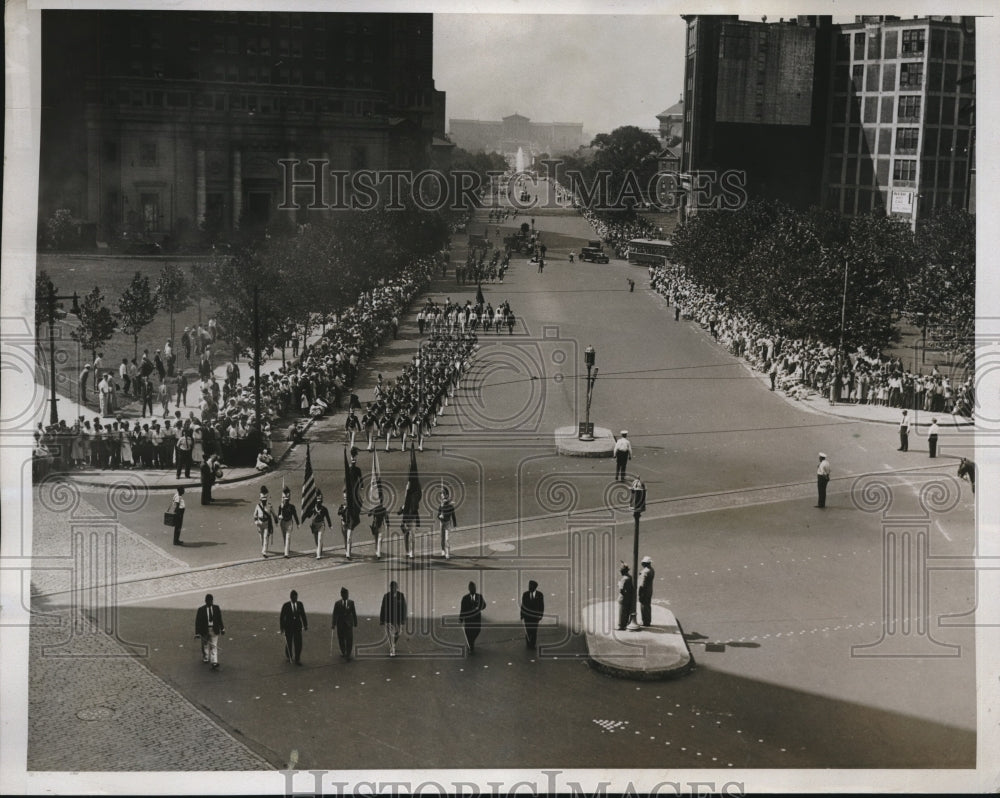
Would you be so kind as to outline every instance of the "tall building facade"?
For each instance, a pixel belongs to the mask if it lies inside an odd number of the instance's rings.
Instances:
[[[684,16],[687,26],[681,160],[681,172],[742,172],[748,194],[777,198],[796,205],[818,204],[821,196],[822,158],[825,137],[829,73],[830,17],[800,17],[774,23],[745,21],[733,16],[697,16]]]
[[[514,157],[519,148],[529,158],[545,153],[556,155],[573,152],[583,144],[583,123],[535,122],[526,117],[516,113],[495,121],[487,121],[467,119],[450,119],[449,124],[449,137],[455,144],[469,151],[498,152],[510,158]]]
[[[64,207],[93,227],[100,242],[130,231],[159,239],[190,228],[229,231],[248,221],[259,225],[275,218],[285,197],[281,159],[321,159],[335,169],[423,168],[451,146],[444,137],[444,93],[434,89],[431,14],[419,14],[45,10],[42,15],[43,61],[40,204],[41,219]],[[324,201],[334,202],[333,182],[326,177]],[[307,166],[295,178],[309,178]]]
[[[826,149],[824,182],[826,206],[851,216],[880,210],[913,225],[937,206],[970,207],[972,193],[975,79],[975,20],[934,17],[911,19],[872,17],[838,27],[832,69],[831,118]]]
[[[858,17],[854,23],[833,25],[829,17],[801,17],[775,22],[751,22],[728,16],[688,16],[681,171],[685,173],[732,170],[745,174],[747,194],[781,199],[797,207],[823,206],[851,216],[883,211],[915,227],[920,218],[941,205],[974,208],[975,27],[973,18],[927,17],[905,20],[894,17]]]

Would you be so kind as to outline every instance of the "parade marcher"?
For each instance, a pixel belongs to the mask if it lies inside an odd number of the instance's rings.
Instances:
[[[391,581],[389,592],[383,595],[380,611],[379,621],[381,625],[385,626],[389,645],[389,656],[394,657],[396,653],[396,644],[407,619],[407,606],[404,594],[398,590],[398,585],[396,581]]]
[[[304,523],[309,520],[310,529],[313,535],[316,548],[316,559],[320,559],[322,550],[322,538],[324,529],[332,528],[332,521],[328,509],[323,503],[323,498],[321,493],[317,493],[313,505],[304,514],[302,519]]]
[[[279,621],[279,633],[285,634],[286,642],[285,652],[289,661],[301,666],[302,638],[302,633],[308,629],[308,625],[306,613],[303,603],[299,601],[297,591],[293,590],[290,593],[290,600],[282,606]]]
[[[202,650],[202,662],[211,664],[211,668],[216,671],[219,667],[218,656],[218,638],[225,633],[221,608],[214,604],[213,594],[206,594],[204,604],[196,613],[195,636],[201,638]]]
[[[825,453],[820,452],[818,456],[819,461],[817,468],[817,492],[818,490],[817,508],[825,508],[827,487],[830,480],[831,470],[830,464]]]
[[[183,546],[181,535],[185,510],[184,494],[186,490],[182,487],[178,487],[172,500],[170,512],[174,514],[173,535],[173,545],[178,546]]]
[[[902,416],[899,427],[899,433],[900,445],[898,451],[904,452],[908,451],[908,441],[909,433],[912,427],[912,423],[908,416],[908,411],[904,409],[902,412]]]
[[[468,588],[469,592],[462,597],[460,608],[460,619],[463,626],[470,654],[474,653],[475,642],[482,630],[482,612],[486,606],[484,597],[477,590],[475,582],[469,582]]]
[[[297,508],[291,503],[290,488],[284,487],[282,493],[282,499],[277,512],[279,521],[279,525],[283,535],[284,551],[284,558],[289,558],[289,552],[293,521],[296,527],[300,524]]]
[[[346,587],[342,587],[340,593],[341,599],[335,603],[332,614],[332,628],[336,630],[341,656],[349,661],[353,652],[353,641],[354,629],[358,624],[357,616],[354,601],[349,598],[349,592]]]
[[[361,424],[355,413],[354,408],[351,408],[348,416],[345,422],[345,429],[349,437],[349,447],[354,449],[355,443],[355,437],[361,428]]]
[[[616,463],[615,480],[625,480],[627,465],[632,456],[632,449],[627,430],[622,430],[620,434],[621,436],[616,442],[613,451]]]
[[[538,590],[538,583],[531,579],[528,584],[528,589],[521,596],[520,617],[524,624],[526,639],[526,647],[533,649],[537,646],[537,632],[538,626],[544,614],[544,594]]]
[[[376,421],[376,414],[373,412],[371,403],[368,403],[366,411],[361,420],[361,424],[367,436],[367,451],[374,451],[374,433]]]
[[[373,519],[370,526],[375,542],[375,555],[377,560],[381,560],[381,548],[382,534],[388,527],[388,512],[383,503],[381,492],[380,490],[376,505],[366,514]]]
[[[638,601],[641,613],[641,620],[642,626],[647,627],[651,625],[651,604],[653,592],[653,583],[655,576],[655,571],[652,565],[652,559],[648,556],[644,556],[641,562],[638,580]]]
[[[451,500],[450,493],[448,488],[442,488],[440,503],[438,508],[437,517],[441,525],[441,553],[446,559],[450,559],[450,531],[457,529],[457,523],[454,506]]]
[[[618,583],[618,622],[617,629],[620,631],[625,630],[629,622],[634,604],[634,585],[629,566],[624,563],[620,563],[620,573],[621,577]]]
[[[261,554],[263,558],[267,558],[268,546],[273,535],[273,527],[277,517],[270,504],[267,486],[262,486],[252,515],[252,519],[256,529],[261,538]]]
[[[939,432],[939,427],[936,418],[932,418],[931,424],[928,430],[928,440],[929,454],[930,458],[936,458]]]

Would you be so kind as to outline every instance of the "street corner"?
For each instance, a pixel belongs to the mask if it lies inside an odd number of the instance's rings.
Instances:
[[[606,674],[620,678],[645,681],[669,679],[687,674],[694,666],[694,660],[679,622],[671,610],[659,605],[652,606],[652,624],[637,631],[619,630],[615,622],[618,616],[618,603],[607,599],[588,603],[582,610],[582,620],[588,655],[588,661],[592,668]]]
[[[615,439],[610,429],[596,426],[593,430],[593,440],[581,440],[579,436],[579,428],[571,426],[558,427],[554,433],[556,448],[559,455],[578,457],[608,458],[612,456],[615,444]]]

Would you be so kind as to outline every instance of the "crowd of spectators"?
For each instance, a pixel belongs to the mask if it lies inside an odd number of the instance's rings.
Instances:
[[[69,424],[64,420],[55,425],[39,425],[35,433],[35,474],[39,478],[53,468],[63,471],[75,468],[175,468],[178,442],[190,440],[191,460],[195,465],[214,453],[227,465],[254,466],[260,453],[271,448],[273,425],[298,415],[315,417],[339,406],[357,374],[359,364],[399,328],[399,316],[428,283],[437,265],[433,257],[416,261],[360,296],[318,340],[303,349],[300,355],[270,374],[260,375],[261,414],[256,414],[253,376],[243,380],[238,362],[229,362],[221,386],[214,374],[212,349],[220,333],[218,326],[187,328],[183,344],[187,358],[193,352],[198,364],[199,379],[188,386],[185,376],[183,392],[176,389],[178,378],[184,376],[172,351],[165,362],[158,351],[153,359],[146,353],[132,374],[127,363],[118,390],[123,395],[147,395],[155,377],[159,377],[162,413],[150,411],[149,422],[125,418],[119,413],[108,419],[108,405],[92,422],[82,416]],[[193,406],[187,404],[189,386]],[[161,374],[156,361],[164,362]],[[148,408],[143,400],[143,418]],[[125,376],[130,390],[124,391]],[[175,407],[171,418],[170,401]],[[298,427],[292,424],[289,435]]]
[[[711,292],[699,286],[670,267],[650,267],[651,288],[666,297],[675,310],[675,317],[693,320],[707,328],[716,340],[770,378],[772,389],[781,390],[791,396],[802,398],[815,391],[835,401],[923,410],[936,413],[951,413],[971,417],[974,405],[973,379],[971,375],[958,385],[934,366],[926,373],[915,373],[906,369],[900,358],[883,355],[879,350],[861,347],[838,358],[836,347],[809,339],[794,339],[780,334],[744,313],[731,310]]]
[[[663,239],[662,228],[658,227],[646,218],[639,215],[634,216],[626,221],[607,218],[588,208],[580,208],[580,212],[589,222],[599,238],[615,252],[616,257],[621,258],[626,256],[629,241],[635,239]]]

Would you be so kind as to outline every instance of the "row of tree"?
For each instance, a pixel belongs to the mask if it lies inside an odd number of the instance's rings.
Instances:
[[[905,317],[925,332],[936,331],[941,345],[965,356],[971,355],[974,324],[975,269],[975,217],[955,208],[941,208],[922,221],[915,236],[907,226],[880,213],[851,219],[819,208],[802,213],[775,201],[754,200],[736,212],[701,212],[673,233],[674,258],[690,278],[717,293],[730,307],[747,312],[774,329],[792,337],[811,337],[851,348],[860,346],[881,348],[900,337],[896,324]]]
[[[249,240],[197,264],[190,272],[171,262],[163,266],[155,285],[139,271],[119,297],[115,311],[105,305],[105,294],[98,286],[79,300],[78,323],[70,334],[93,359],[118,330],[132,337],[136,354],[140,334],[161,311],[170,314],[170,338],[176,343],[175,316],[197,301],[211,302],[216,320],[233,346],[233,357],[250,351],[254,343],[254,318],[258,322],[262,354],[269,355],[296,331],[307,334],[309,325],[338,315],[363,291],[390,277],[413,259],[438,253],[447,243],[449,226],[445,216],[416,209],[380,211],[343,211],[281,235]],[[43,269],[36,277],[36,327],[48,322],[49,277]]]

